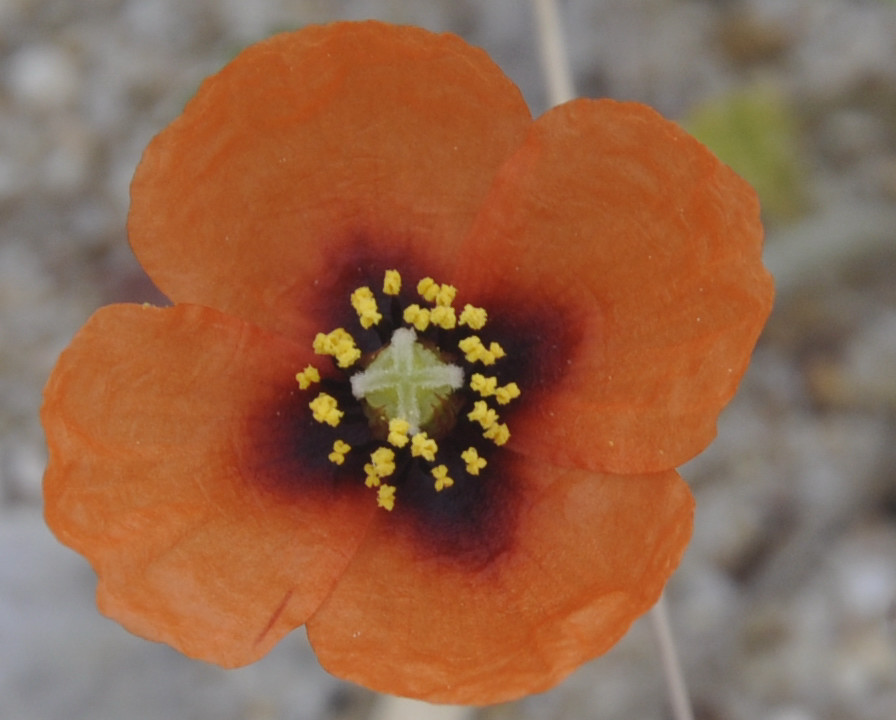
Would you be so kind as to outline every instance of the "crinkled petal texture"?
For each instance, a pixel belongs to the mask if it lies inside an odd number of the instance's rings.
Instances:
[[[309,350],[211,310],[184,305],[162,310],[132,306],[114,306],[98,311],[64,352],[47,387],[42,415],[51,455],[44,483],[46,520],[61,540],[88,558],[99,576],[98,602],[102,611],[144,637],[167,642],[189,655],[232,667],[262,657],[282,636],[304,622],[330,590],[355,551],[374,510],[366,494],[337,489],[325,480],[292,502],[284,502],[283,487],[293,466],[278,418],[269,416],[288,394],[295,369],[308,360]],[[253,448],[248,441],[259,429],[262,436]]]
[[[667,578],[677,565],[690,536],[693,505],[692,494],[674,471],[651,475],[613,476],[552,467],[519,456],[507,467],[523,500],[516,520],[514,541],[506,552],[477,568],[455,562],[449,547],[427,556],[389,517],[378,517],[367,539],[329,597],[308,623],[309,638],[322,664],[331,671],[378,690],[440,702],[482,704],[498,702],[551,687],[584,662],[606,651],[624,634],[634,620],[656,602]]]
[[[484,52],[451,35],[435,35],[420,29],[371,23],[340,23],[277,36],[248,48],[218,74],[206,80],[183,114],[149,144],[134,179],[128,228],[130,241],[138,259],[162,291],[176,302],[201,303],[294,337],[299,316],[324,312],[333,301],[327,292],[334,256],[397,254],[408,247],[427,268],[450,267],[499,166],[519,145],[532,119],[520,93]]]
[[[557,324],[576,336],[557,351],[555,373],[513,428],[513,449],[566,465],[612,472],[650,472],[675,467],[702,451],[714,436],[718,413],[733,395],[773,301],[772,279],[761,263],[762,230],[755,192],[692,137],[642,104],[577,100],[551,110],[533,124],[523,145],[501,169],[464,248],[456,282],[474,294],[514,291],[524,306],[553,310]]]

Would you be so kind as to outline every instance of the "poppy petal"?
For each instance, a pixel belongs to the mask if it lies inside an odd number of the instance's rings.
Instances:
[[[773,301],[772,281],[761,262],[762,231],[755,192],[703,146],[649,108],[635,103],[577,100],[555,108],[536,121],[523,145],[502,169],[465,246],[456,284],[481,295],[518,288],[520,306],[553,313],[555,330],[538,338],[536,345],[550,349],[551,382],[532,389],[531,411],[514,418],[512,448],[563,464],[610,472],[649,472],[677,466],[701,451],[714,436],[717,415],[733,394]]]
[[[694,499],[675,471],[639,476],[599,475],[577,469],[561,469],[518,456],[509,469],[521,495],[511,544],[489,560],[471,565],[459,561],[454,548],[446,547],[442,553],[422,551],[414,533],[405,535],[391,517],[377,517],[368,537],[330,595],[307,623],[309,638],[323,666],[331,672],[380,691],[438,702],[481,705],[507,700],[552,687],[582,663],[608,650],[655,601],[682,556],[691,532]]]
[[[132,248],[149,275],[172,301],[207,305],[280,333],[295,336],[296,307],[315,314],[333,302],[325,291],[335,246],[339,255],[398,256],[409,247],[429,267],[450,267],[498,167],[518,147],[532,119],[520,92],[484,52],[451,35],[436,35],[420,29],[367,22],[326,25],[280,35],[246,49],[218,74],[206,80],[183,114],[149,144],[134,178],[128,229]]]
[[[333,490],[323,478],[289,501],[284,500],[282,475],[297,470],[277,430],[278,394],[285,393],[310,352],[217,312],[191,305],[160,309],[121,304],[97,311],[63,354],[47,386],[42,414],[51,454],[44,485],[46,521],[61,540],[88,558],[99,576],[98,601],[101,610],[137,634],[171,644],[187,654],[227,666],[243,665],[262,656],[286,633],[303,623],[325,596],[351,556],[373,511],[367,495]]]

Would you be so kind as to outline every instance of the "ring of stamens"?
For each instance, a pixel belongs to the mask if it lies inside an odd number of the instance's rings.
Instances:
[[[357,431],[334,437],[327,459],[336,467],[345,465],[347,457],[363,452],[364,485],[376,491],[377,506],[391,512],[405,477],[420,477],[420,472],[408,473],[415,464],[432,482],[432,489],[438,493],[457,491],[459,478],[477,482],[488,466],[489,449],[505,445],[511,437],[507,423],[502,422],[497,407],[506,406],[522,394],[516,382],[501,384],[499,363],[508,355],[498,342],[482,340],[479,333],[488,326],[487,310],[466,303],[459,312],[454,305],[458,289],[426,277],[416,283],[418,302],[402,303],[402,278],[397,269],[385,271],[380,298],[369,286],[359,286],[348,297],[362,332],[377,332],[383,347],[365,355],[358,346],[370,347],[370,343],[361,343],[343,326],[315,336],[312,347],[316,354],[331,357],[337,371],[347,377],[351,395],[336,393],[342,400],[327,392],[337,382],[323,376],[322,368],[309,364],[295,376],[301,391],[320,385],[321,389],[308,403],[314,421],[340,432],[344,420],[368,422],[371,440],[367,442],[345,442],[345,437],[357,438]],[[443,442],[456,423],[467,423],[478,430],[483,441],[456,451],[452,442]],[[362,407],[362,414],[345,405],[352,400]]]

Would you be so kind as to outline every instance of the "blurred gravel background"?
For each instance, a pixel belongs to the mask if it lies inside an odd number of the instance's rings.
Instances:
[[[642,100],[689,127],[757,185],[764,201],[769,263],[780,284],[777,306],[740,393],[723,417],[717,443],[683,470],[699,498],[695,541],[669,589],[672,616],[700,720],[892,720],[896,715],[896,3],[888,0],[560,0],[578,94]],[[0,717],[4,720],[334,720],[367,717],[373,696],[320,671],[300,630],[255,666],[230,672],[185,659],[167,648],[135,639],[94,610],[94,576],[85,561],[56,543],[42,523],[40,484],[46,454],[37,415],[41,388],[60,350],[95,307],[112,301],[156,299],[128,249],[124,230],[130,176],[148,139],[174,117],[201,81],[247,44],[274,32],[314,22],[371,17],[455,32],[486,49],[522,88],[536,115],[546,106],[530,5],[522,0],[328,0],[0,0]],[[549,693],[479,712],[489,720],[666,718],[668,711],[657,653],[645,623],[638,623],[622,643]]]

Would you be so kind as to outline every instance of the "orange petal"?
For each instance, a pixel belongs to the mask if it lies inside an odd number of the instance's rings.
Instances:
[[[204,83],[181,117],[151,142],[133,180],[129,232],[133,249],[155,283],[174,301],[208,305],[287,335],[295,332],[295,307],[320,314],[333,301],[326,291],[334,257],[359,264],[370,258],[397,259],[411,246],[428,267],[450,266],[498,167],[520,143],[532,119],[519,92],[487,55],[452,35],[436,35],[420,29],[367,22],[311,27],[254,45]]]
[[[112,306],[96,313],[63,354],[47,386],[42,414],[51,456],[45,479],[46,520],[61,541],[88,557],[99,576],[98,601],[101,610],[137,634],[171,644],[189,655],[233,667],[257,659],[315,610],[349,560],[373,511],[365,493],[334,487],[327,470],[304,468],[300,452],[301,434],[294,412],[305,404],[296,391],[295,373],[307,364],[311,352],[217,312],[192,305],[161,310],[132,306]]]
[[[485,559],[472,548],[467,559],[452,546],[427,549],[395,513],[378,516],[362,547],[326,601],[307,623],[309,637],[321,663],[331,672],[380,691],[438,702],[481,705],[507,700],[551,687],[584,662],[606,651],[624,634],[634,620],[652,606],[681,557],[691,532],[693,499],[675,472],[638,476],[598,475],[576,469],[560,469],[515,456],[505,471],[512,474],[511,533],[508,544]]]
[[[762,231],[755,192],[704,147],[650,109],[638,104],[579,100],[556,108],[535,122],[523,146],[501,170],[464,250],[456,284],[484,296],[509,293],[520,310],[519,327],[539,356],[543,374],[534,381],[525,413],[521,410],[512,427],[512,448],[563,464],[614,472],[647,472],[677,466],[703,449],[714,436],[717,415],[733,394],[773,301],[772,280],[761,263]],[[553,321],[533,331],[525,315],[527,307],[541,320],[547,314]]]

